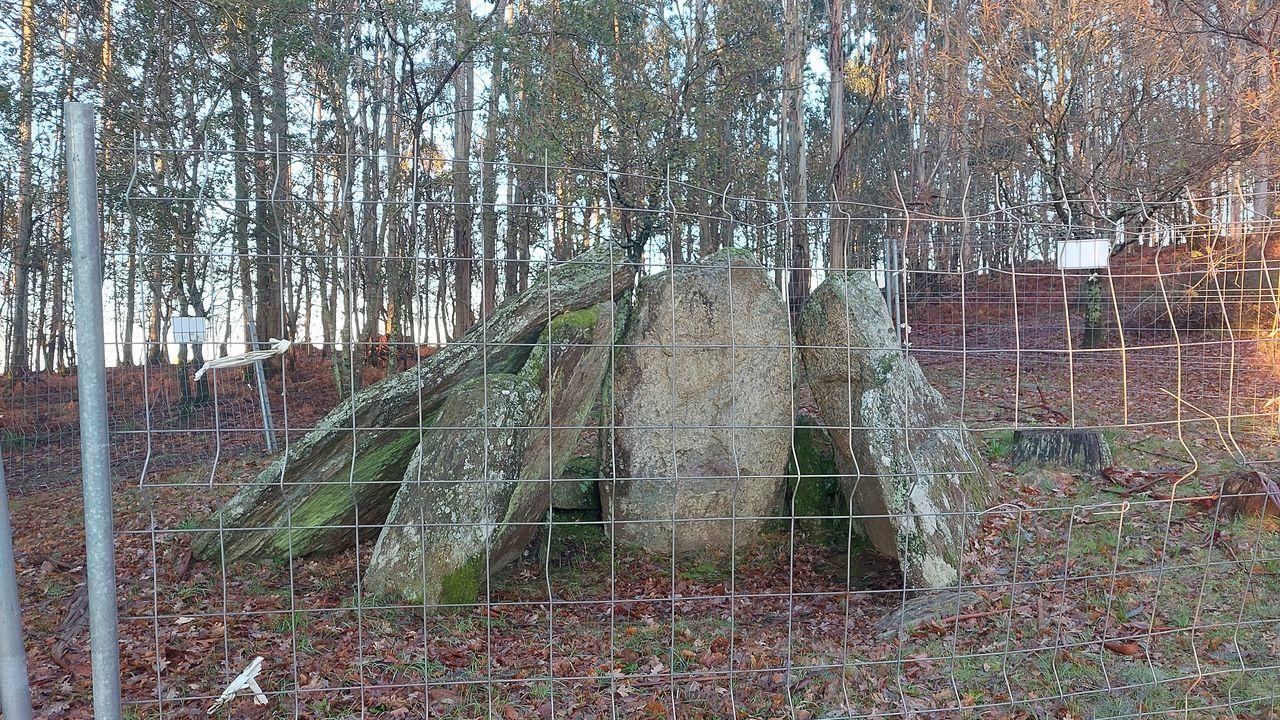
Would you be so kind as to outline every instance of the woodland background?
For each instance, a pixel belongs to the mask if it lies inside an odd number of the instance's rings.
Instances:
[[[972,712],[1029,706],[1039,717],[1226,711],[1251,718],[1275,712],[1278,535],[1249,517],[1222,516],[1217,500],[1245,461],[1275,464],[1275,303],[1266,258],[1280,138],[1280,8],[1260,0],[782,0],[498,0],[494,3],[411,0],[16,0],[0,5],[0,371],[0,438],[14,502],[16,556],[37,703],[50,716],[88,716],[75,367],[61,109],[64,99],[97,104],[111,419],[123,664],[137,716],[199,716],[250,656],[269,657],[270,712],[283,717],[428,711],[442,717],[814,717],[832,708]],[[655,559],[586,536],[556,535],[470,614],[427,622],[424,608],[369,607],[358,593],[370,546],[324,561],[218,567],[192,560],[190,540],[225,497],[264,468],[263,437],[258,396],[242,376],[213,386],[213,403],[192,402],[188,365],[274,336],[296,342],[284,365],[268,363],[269,406],[285,441],[316,425],[340,399],[459,337],[555,261],[607,242],[655,267],[694,261],[730,244],[753,252],[796,308],[828,267],[876,267],[901,281],[906,299],[890,297],[931,380],[975,431],[1009,501],[990,511],[965,576],[984,591],[973,608],[905,637],[881,640],[875,624],[903,598],[896,570],[853,565],[848,548],[799,544],[786,532],[731,562]],[[1104,428],[1117,454],[1104,478],[1022,470],[1012,460],[1014,430],[1032,425]],[[1105,347],[1078,351],[1072,340],[1077,281],[1052,266],[1057,242],[1072,236],[1113,241]],[[173,317],[208,316],[209,344],[172,345]]]
[[[74,366],[61,131],[61,100],[99,104],[109,338],[117,365],[170,362],[169,319],[182,314],[210,316],[223,352],[247,338],[283,337],[320,344],[326,354],[362,342],[394,360],[399,344],[442,343],[463,333],[552,259],[563,259],[607,237],[659,264],[685,262],[731,243],[755,250],[799,303],[812,285],[811,267],[900,264],[927,274],[1007,266],[1048,258],[1063,234],[1108,235],[1120,253],[1156,220],[1185,225],[1271,216],[1280,46],[1280,10],[1256,0],[1074,0],[783,2],[504,0],[480,2],[21,0],[5,8],[0,35],[0,295],[5,373],[12,378]],[[358,354],[339,388],[358,387],[373,350]],[[956,224],[904,221],[962,217],[982,220],[959,235]]]

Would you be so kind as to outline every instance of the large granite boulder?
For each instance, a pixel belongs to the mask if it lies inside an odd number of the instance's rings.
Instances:
[[[900,348],[885,304],[871,271],[847,271],[833,274],[815,290],[803,307],[797,330],[799,350],[821,420],[832,436],[844,489],[872,544],[881,553],[899,559],[908,587],[947,587],[958,582],[960,561],[975,525],[975,512],[983,510],[992,492],[991,480],[970,433],[952,415],[940,394],[929,385],[918,363]]]
[[[757,538],[763,519],[780,515],[791,436],[793,376],[792,348],[786,304],[764,269],[746,252],[727,250],[710,255],[698,265],[685,265],[645,278],[638,285],[633,307],[614,358],[612,479],[601,483],[602,507],[613,521],[617,540],[670,553],[673,543],[673,516],[675,552],[728,548]]]
[[[365,585],[373,592],[419,604],[464,604],[478,601],[487,576],[517,559],[533,536],[544,526],[551,506],[552,485],[577,447],[587,415],[597,400],[610,357],[610,345],[615,330],[614,303],[603,303],[592,308],[564,314],[550,323],[518,374],[492,374],[467,381],[450,393],[409,463],[366,572]]]

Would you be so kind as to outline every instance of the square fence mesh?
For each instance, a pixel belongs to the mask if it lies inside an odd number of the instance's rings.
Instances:
[[[1280,490],[1271,478],[1278,448],[1277,242],[1271,219],[1238,213],[1188,214],[1187,208],[1230,208],[1232,196],[1150,206],[1139,227],[1062,222],[1047,204],[943,218],[901,208],[789,203],[717,193],[713,211],[673,180],[657,178],[667,209],[650,213],[614,203],[609,175],[567,167],[483,165],[476,181],[538,178],[542,186],[475,207],[452,204],[442,183],[466,168],[419,167],[404,199],[336,183],[342,156],[291,151],[315,171],[287,192],[189,196],[142,191],[137,178],[104,198],[104,300],[123,702],[130,717],[418,717],[447,718],[1274,717],[1280,669]],[[78,561],[79,430],[73,347],[53,347],[43,371],[0,391],[18,570],[36,704],[63,714],[88,713],[84,569]],[[180,151],[212,173],[235,174],[235,152],[131,147],[135,176]],[[1095,239],[1116,250],[1104,268],[1060,268],[1061,242]],[[477,214],[485,250],[460,254],[451,230],[459,213]],[[174,342],[175,317],[206,317],[204,343]],[[597,189],[595,203],[558,204],[557,182]],[[250,234],[248,216],[279,212],[273,233]],[[831,237],[842,237],[847,257],[830,257]]]

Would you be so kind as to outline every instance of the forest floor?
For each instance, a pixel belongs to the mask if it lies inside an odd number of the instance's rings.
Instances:
[[[947,353],[946,320],[920,318],[913,348],[930,378],[975,431],[999,487],[999,503],[986,509],[964,565],[954,610],[899,632],[882,633],[876,624],[906,599],[896,566],[825,544],[783,519],[759,543],[728,554],[670,558],[612,544],[598,523],[556,522],[519,563],[493,578],[480,605],[447,611],[384,604],[358,590],[372,542],[338,556],[228,565],[191,561],[190,541],[219,503],[265,466],[250,393],[228,390],[218,445],[192,420],[172,434],[117,435],[116,527],[121,649],[127,718],[203,717],[223,688],[254,656],[263,656],[264,707],[242,696],[220,713],[227,717],[650,718],[1020,717],[1034,718],[1280,718],[1280,530],[1275,517],[1229,516],[1219,496],[1224,481],[1246,468],[1266,474],[1280,459],[1274,397],[1280,394],[1274,341],[1243,345],[1203,336],[1201,344],[1172,347],[1131,335],[1126,352],[1064,353],[1053,345],[1051,324],[1025,329],[1023,352]],[[71,443],[26,443],[12,511],[30,671],[40,717],[91,717],[87,632],[73,620],[84,582],[81,506]],[[1113,465],[1100,476],[1011,465],[1015,426],[1100,426],[1113,451]],[[288,418],[307,428],[333,403],[323,370],[293,383]],[[970,349],[982,348],[981,322],[970,316]]]
[[[1144,716],[1275,717],[1280,673],[1280,534],[1273,519],[1221,517],[1217,500],[1220,484],[1243,456],[1263,464],[1276,462],[1275,422],[1244,417],[1226,433],[1210,421],[1108,429],[1115,467],[1102,478],[1010,467],[1011,430],[978,430],[1004,501],[986,513],[962,575],[974,595],[945,616],[901,635],[880,635],[875,622],[905,599],[895,567],[808,540],[785,523],[735,557],[668,558],[612,545],[597,525],[558,524],[520,564],[493,580],[487,605],[448,612],[376,604],[356,591],[372,545],[336,557],[222,567],[190,560],[189,542],[210,510],[267,461],[251,452],[223,459],[212,484],[208,461],[154,474],[144,483],[122,482],[116,494],[122,662],[129,717],[200,717],[249,659],[263,656],[264,708],[240,698],[228,714],[235,717],[488,717],[816,718],[849,716],[992,717],[1125,717]],[[20,582],[37,706],[44,717],[89,717],[86,635],[81,627],[55,663],[60,625],[83,582],[79,490],[68,485],[26,493],[12,502]],[[969,370],[969,409],[978,413],[984,392],[1008,402],[997,371],[982,380]],[[1027,393],[1026,414],[1048,413],[1060,387]]]

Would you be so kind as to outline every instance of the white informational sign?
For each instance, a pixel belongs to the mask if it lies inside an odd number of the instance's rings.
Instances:
[[[1058,241],[1058,268],[1063,270],[1070,269],[1093,269],[1109,267],[1111,245],[1109,239],[1073,239]]]
[[[206,317],[173,317],[172,324],[173,342],[181,344],[203,344],[206,340]]]

